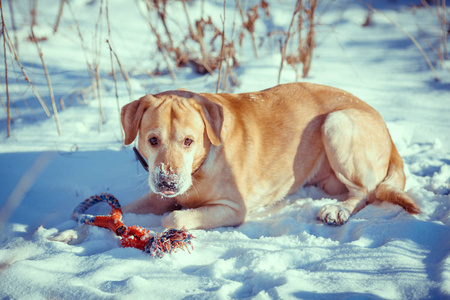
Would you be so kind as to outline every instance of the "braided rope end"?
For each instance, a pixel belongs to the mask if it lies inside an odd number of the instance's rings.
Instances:
[[[169,229],[161,234],[156,234],[156,236],[152,237],[144,247],[144,251],[154,257],[162,258],[165,253],[170,253],[178,251],[176,249],[187,250],[190,254],[189,245],[193,251],[193,247],[190,241],[195,237],[184,228],[180,229]]]

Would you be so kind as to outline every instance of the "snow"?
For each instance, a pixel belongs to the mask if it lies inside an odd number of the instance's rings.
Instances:
[[[11,211],[0,235],[0,297],[16,299],[122,299],[166,298],[182,299],[290,299],[295,298],[450,299],[450,78],[449,61],[440,61],[429,45],[437,41],[439,30],[435,9],[414,8],[409,1],[378,1],[372,5],[397,22],[420,42],[436,68],[440,81],[436,82],[423,57],[408,37],[383,15],[374,13],[369,27],[362,27],[368,9],[359,1],[322,1],[318,8],[317,45],[307,81],[340,87],[366,101],[380,112],[405,163],[406,192],[417,201],[423,212],[416,216],[409,215],[400,208],[386,203],[369,206],[355,214],[345,226],[333,227],[317,222],[316,216],[321,206],[337,202],[315,187],[308,187],[276,204],[251,213],[244,224],[234,227],[192,231],[194,249],[191,253],[180,251],[157,260],[136,249],[119,247],[118,238],[106,229],[89,227],[87,238],[74,246],[48,239],[60,232],[78,227],[71,217],[72,210],[82,201],[92,195],[107,192],[116,196],[124,206],[148,191],[147,174],[135,159],[132,149],[123,145],[107,45],[98,46],[95,29],[100,1],[69,0],[83,33],[87,52],[83,52],[69,9],[65,8],[58,33],[51,33],[60,1],[40,0],[38,4],[38,24],[35,29],[36,35],[48,37],[40,43],[51,78],[57,102],[63,99],[66,109],[58,112],[63,136],[58,136],[54,119],[45,117],[19,70],[8,55],[9,87],[13,99],[11,137],[6,137],[6,111],[0,109],[0,217]],[[201,92],[215,92],[217,76],[197,76],[190,68],[178,69],[175,83],[169,74],[151,77],[148,73],[158,67],[163,71],[166,67],[163,58],[156,50],[156,41],[135,2],[109,1],[112,45],[130,75],[133,93],[131,97],[117,67],[119,107],[145,94],[180,88]],[[237,71],[240,84],[233,92],[252,92],[276,85],[281,56],[277,39],[265,38],[257,59],[253,55],[252,44],[247,36],[242,49],[237,50],[241,65]],[[28,1],[14,1],[20,58],[33,82],[50,107],[46,80],[35,46],[28,41],[29,27]],[[258,20],[255,31],[258,36],[266,36],[267,30],[288,28],[295,1],[269,1],[271,18]],[[85,54],[92,63],[95,48],[101,53],[100,63],[102,107],[105,121],[99,134],[99,102],[88,92],[90,83]],[[157,232],[162,232],[161,216],[125,214],[125,225],[140,225]],[[171,2],[169,24],[177,39],[181,40],[185,17],[179,2]],[[212,16],[217,27],[221,28],[222,2],[204,1],[204,11]],[[235,2],[227,1],[226,24],[228,34],[233,22]],[[295,81],[295,73],[290,66],[284,65],[281,82]],[[200,13],[202,1],[193,1],[191,21]],[[106,23],[99,22],[101,40],[108,38]],[[5,3],[6,24],[13,39],[9,10]],[[102,214],[109,212],[107,205],[91,209],[93,213]],[[4,81],[2,76],[1,99],[6,102]],[[86,100],[79,95],[85,88]],[[248,1],[248,6],[259,1]]]

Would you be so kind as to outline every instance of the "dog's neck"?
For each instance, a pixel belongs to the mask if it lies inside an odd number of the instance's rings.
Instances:
[[[208,157],[208,155],[205,155],[200,162],[196,168],[194,168],[193,173],[192,171],[191,176],[194,176],[197,172],[198,171],[199,171]],[[211,151],[211,150],[212,149],[208,150]]]

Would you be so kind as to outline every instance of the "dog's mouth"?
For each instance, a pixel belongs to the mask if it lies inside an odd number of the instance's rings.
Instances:
[[[153,190],[153,192],[162,196],[170,198],[175,197],[180,194],[178,191],[172,190]]]
[[[173,191],[162,191],[161,194],[163,194],[165,196],[169,197],[174,195],[176,193]]]
[[[172,197],[176,196],[179,192],[179,190],[176,184],[172,182],[173,183],[167,183],[169,182],[161,181],[163,182],[158,182],[156,185],[156,192],[166,197]]]
[[[174,197],[179,194],[175,193],[177,192],[171,191],[163,191],[161,192],[156,192],[159,194],[165,197],[172,198],[170,197]]]
[[[182,181],[183,181],[178,174],[168,174],[164,172],[158,172],[153,175],[150,181],[150,187],[152,191],[165,197],[174,197],[184,192]]]

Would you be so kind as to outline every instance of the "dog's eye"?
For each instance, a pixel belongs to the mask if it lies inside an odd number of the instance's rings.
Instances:
[[[184,142],[184,145],[188,147],[192,145],[191,144],[193,143],[193,140],[189,138],[186,138]]]
[[[152,137],[149,139],[149,143],[153,146],[157,146],[158,144],[158,139],[156,137]]]

